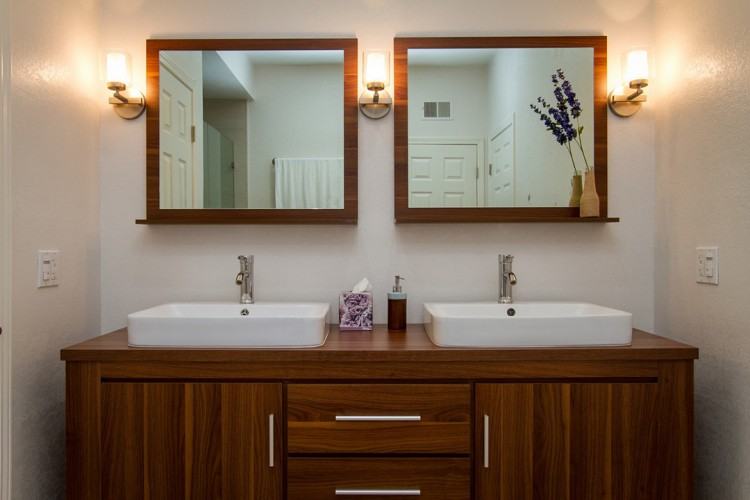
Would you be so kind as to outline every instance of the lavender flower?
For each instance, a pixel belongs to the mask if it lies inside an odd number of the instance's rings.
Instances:
[[[555,106],[551,105],[542,96],[537,99],[538,105],[530,104],[532,111],[537,114],[546,127],[553,135],[556,141],[567,149],[574,169],[574,175],[579,175],[572,152],[571,143],[575,143],[581,151],[587,172],[590,168],[584,150],[581,135],[584,128],[577,122],[582,113],[582,106],[572,86],[571,82],[567,79],[563,70],[559,68],[551,76]],[[574,126],[573,119],[576,122]]]

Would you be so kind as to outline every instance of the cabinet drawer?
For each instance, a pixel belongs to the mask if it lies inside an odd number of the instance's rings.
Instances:
[[[470,411],[471,391],[469,385],[450,384],[293,384],[288,387],[287,417],[288,423],[288,452],[296,453],[470,453]]]
[[[470,500],[470,468],[469,459],[427,458],[369,458],[365,459],[349,458],[323,459],[315,458],[291,458],[288,463],[288,500],[341,500],[361,498],[374,499],[418,498],[422,500]]]

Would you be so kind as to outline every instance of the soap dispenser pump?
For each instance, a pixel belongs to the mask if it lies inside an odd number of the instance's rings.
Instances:
[[[407,323],[407,294],[403,290],[400,282],[406,280],[402,277],[396,274],[395,279],[395,283],[391,292],[388,293],[388,329],[391,331],[405,331]]]

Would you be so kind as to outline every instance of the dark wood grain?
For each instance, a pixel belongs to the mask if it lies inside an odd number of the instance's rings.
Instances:
[[[105,384],[101,384],[102,400],[102,499],[111,500],[139,500],[145,498],[144,483],[144,386],[140,384]]]
[[[394,38],[394,141],[395,163],[395,218],[397,223],[453,222],[617,222],[618,218],[608,218],[607,129],[607,38],[603,36],[557,36],[553,37],[480,37]],[[594,51],[594,162],[596,169],[596,185],[600,200],[600,217],[588,220],[579,218],[579,208],[557,207],[518,207],[498,208],[494,207],[436,208],[408,208],[408,49],[483,48],[542,48],[546,47],[591,47]]]
[[[271,500],[283,498],[284,457],[283,452],[283,414],[281,384],[109,382],[102,384],[101,475],[102,499],[213,499],[262,498]],[[275,460],[272,468],[269,463],[269,418],[270,413],[274,413]],[[71,449],[82,450],[84,446],[77,445]],[[69,494],[70,499],[80,498]]]
[[[569,438],[571,442],[570,453],[570,498],[578,500],[612,500],[612,385],[608,384],[573,384],[570,388],[570,431]]]
[[[288,500],[338,500],[345,497],[335,495],[336,488],[421,489],[420,499],[433,500],[470,500],[470,463],[468,459],[444,458],[390,458],[293,458],[289,459]],[[392,496],[367,496],[371,499],[384,500],[396,498]]]
[[[571,383],[476,384],[475,438],[476,498],[499,500],[690,500],[692,493],[692,429],[688,428],[692,415],[692,402],[686,398],[689,362],[664,362],[662,368],[666,375],[651,383]],[[489,417],[489,463],[486,469],[483,464],[484,436],[484,414]]]
[[[356,368],[358,363],[361,370],[368,371],[368,363],[395,362],[443,363],[447,373],[453,372],[452,364],[509,361],[650,361],[676,359],[697,359],[698,351],[695,347],[634,329],[632,345],[625,347],[518,348],[494,349],[470,348],[441,348],[431,343],[422,325],[409,325],[406,332],[388,332],[386,325],[376,325],[372,332],[342,332],[334,325],[324,346],[316,348],[290,349],[240,349],[134,348],[127,345],[127,331],[123,329],[65,348],[61,352],[61,359],[69,361],[129,362],[142,361],[219,363],[219,366],[205,365],[206,371],[216,374],[229,369],[233,363],[253,363],[274,373],[298,373],[303,376],[303,370],[294,367],[308,363],[331,363],[336,362]],[[405,364],[404,369],[420,372],[420,366],[409,367]],[[613,374],[619,365],[612,363]],[[384,369],[380,376],[388,376]],[[469,367],[469,373],[478,371]]]
[[[66,425],[65,429],[66,451],[66,497],[70,500],[97,500],[101,498],[101,412],[101,385],[99,367],[98,363],[66,363]]]
[[[144,428],[143,442],[144,452],[144,497],[151,499],[185,498],[186,481],[185,388],[184,384],[170,383],[144,384],[144,408],[143,412]],[[113,478],[113,481],[120,482],[118,478]],[[111,457],[102,457],[105,461]],[[104,436],[109,433],[105,429]]]
[[[658,448],[660,452],[657,460],[660,465],[656,486],[657,492],[656,497],[665,500],[687,500],[693,498],[693,473],[694,461],[693,438],[694,426],[693,403],[694,393],[693,364],[689,362],[660,363],[660,380],[658,396]]]
[[[289,384],[287,393],[288,453],[448,453],[469,454],[470,448],[471,386],[462,384]],[[334,419],[338,415],[413,415],[422,417],[420,422],[341,422]],[[434,436],[442,436],[438,441]]]
[[[147,122],[146,151],[146,218],[137,220],[138,224],[356,224],[358,211],[358,54],[356,38],[301,39],[151,39],[146,41],[146,65],[147,95],[146,118]],[[264,50],[342,50],[344,54],[344,115],[344,209],[299,209],[160,209],[159,185],[159,52],[163,50],[241,50],[245,51]]]

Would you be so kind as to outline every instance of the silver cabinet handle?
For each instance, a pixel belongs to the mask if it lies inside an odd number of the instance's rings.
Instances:
[[[269,467],[273,468],[275,465],[274,454],[275,450],[274,441],[275,430],[274,425],[274,413],[269,414]]]
[[[483,466],[485,469],[489,468],[489,416],[486,414],[484,414],[483,440],[484,449],[483,450]]]
[[[335,496],[421,496],[421,489],[335,489]]]
[[[364,422],[392,421],[417,422],[421,421],[421,416],[417,415],[389,415],[385,416],[369,415],[335,415],[335,421]]]

